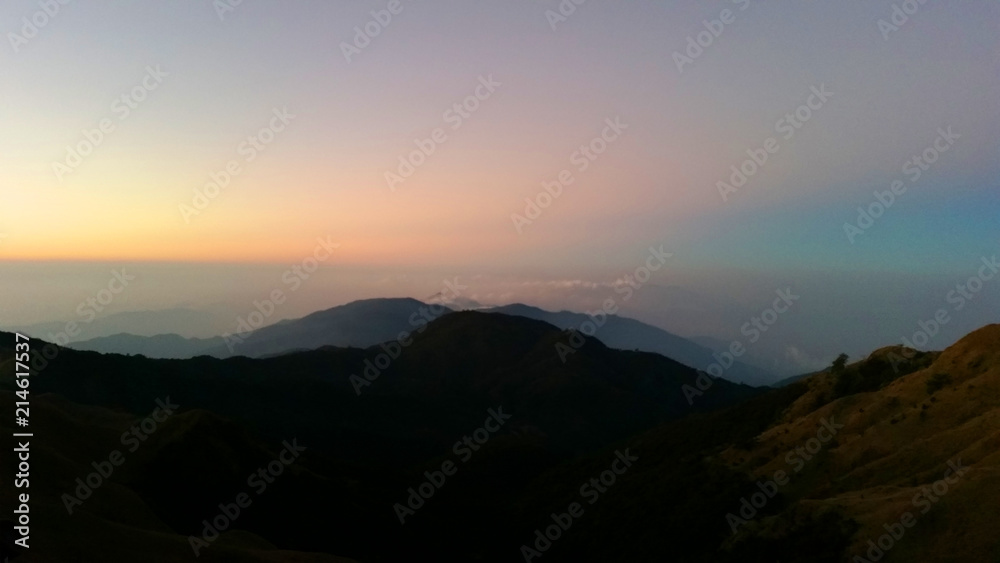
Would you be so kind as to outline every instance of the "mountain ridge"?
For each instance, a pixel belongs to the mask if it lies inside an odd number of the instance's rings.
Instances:
[[[59,499],[96,459],[105,459],[124,428],[143,418],[165,394],[180,407],[77,513],[94,542],[123,533],[143,539],[106,545],[102,559],[137,551],[140,540],[160,549],[149,561],[177,561],[191,557],[184,534],[195,534],[245,475],[270,458],[291,435],[309,448],[295,467],[242,515],[238,526],[201,553],[208,560],[392,561],[429,555],[440,561],[505,561],[517,556],[519,546],[579,496],[579,484],[601,473],[618,452],[629,452],[636,464],[576,522],[545,560],[657,561],[665,554],[687,561],[855,562],[908,511],[918,523],[887,550],[883,561],[991,561],[1000,556],[994,521],[984,511],[1000,502],[1000,323],[980,328],[940,352],[920,352],[897,346],[881,347],[857,362],[827,369],[779,389],[755,389],[718,380],[693,406],[684,402],[678,386],[695,380],[697,371],[656,354],[614,349],[591,337],[562,363],[554,347],[574,334],[541,321],[493,312],[458,312],[437,318],[396,353],[381,345],[364,348],[323,348],[268,358],[160,360],[61,349],[31,383],[43,432],[55,440],[41,448],[38,538],[68,537],[60,519],[68,518]],[[512,416],[403,527],[390,508],[449,459],[453,441],[481,425],[490,407]],[[382,353],[395,358],[356,396],[349,377]],[[779,471],[792,477],[750,515],[742,505]],[[934,503],[924,495],[954,467],[967,468]],[[0,334],[0,368],[13,362],[13,334]],[[319,521],[300,509],[313,503],[338,507]],[[8,398],[14,388],[8,369],[0,369],[0,393]],[[49,560],[69,558],[53,540]],[[206,465],[222,469],[207,481],[200,473]],[[836,430],[831,440],[821,441],[823,428]],[[91,430],[74,439],[82,423]]]
[[[73,343],[69,347],[80,350],[126,354],[141,354],[148,357],[168,359],[182,359],[205,355],[222,358],[243,355],[254,357],[275,356],[295,350],[314,349],[324,346],[365,347],[396,339],[401,332],[415,330],[434,317],[456,312],[442,305],[425,303],[411,298],[379,298],[361,300],[315,312],[298,319],[288,320],[259,328],[247,335],[237,333],[227,338],[185,339],[175,335],[144,337],[123,334]],[[611,315],[606,317],[593,336],[610,346],[620,349],[635,349],[657,353],[676,360],[692,368],[704,370],[715,361],[712,350],[646,323],[625,317]],[[525,304],[513,304],[508,306],[475,309],[479,311],[511,314],[544,321],[562,329],[577,328],[592,319],[589,315],[567,311],[551,312]],[[726,379],[758,386],[773,383],[777,376],[737,361],[722,375]],[[428,314],[431,307],[440,312]]]

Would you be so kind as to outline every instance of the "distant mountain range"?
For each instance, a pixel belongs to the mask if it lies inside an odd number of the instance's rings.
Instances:
[[[219,332],[213,327],[220,326],[219,315],[211,312],[181,307],[177,308],[146,311],[132,311],[116,313],[94,318],[91,308],[86,310],[87,314],[75,319],[77,336],[66,333],[67,322],[50,322],[27,325],[4,326],[3,330],[14,331],[55,342],[63,338],[68,338],[72,341],[79,339],[95,339],[125,333],[141,336],[153,336],[163,334],[178,334],[199,335],[205,339]]]
[[[31,469],[32,561],[191,561],[190,536],[202,537],[206,523],[248,488],[247,476],[274,465],[289,442],[306,448],[198,557],[204,561],[333,563],[406,561],[493,562],[523,560],[523,549],[579,502],[584,509],[536,561],[692,562],[997,561],[1000,551],[993,511],[1000,501],[1000,325],[984,326],[940,353],[887,347],[839,370],[825,370],[777,389],[752,388],[717,379],[690,403],[683,386],[699,386],[697,371],[657,354],[610,348],[589,336],[563,363],[552,350],[573,335],[546,322],[503,313],[453,312],[419,326],[405,344],[356,348],[325,347],[267,358],[165,360],[58,349],[40,371],[31,372]],[[126,459],[69,515],[65,499],[117,449]],[[0,333],[0,400],[13,405],[15,351],[13,334]],[[422,486],[433,488],[402,523],[397,508]],[[139,426],[149,434],[134,451],[123,448],[122,436]],[[176,411],[148,427],[158,399]],[[8,532],[0,541],[0,557],[18,557]],[[0,481],[13,482],[15,465],[1,464]],[[25,431],[4,416],[0,432]],[[446,479],[436,476],[450,461],[458,470]],[[3,487],[0,498],[13,507],[13,488]],[[458,451],[476,435],[476,450]],[[484,430],[501,413],[502,425]],[[10,515],[0,519],[11,530]]]
[[[314,313],[295,320],[286,320],[261,327],[246,333],[237,331],[235,323],[230,337],[219,336],[208,338],[183,338],[175,334],[163,334],[152,336],[139,336],[123,333],[71,343],[70,347],[80,350],[122,354],[141,354],[151,358],[170,359],[184,359],[204,355],[220,358],[238,356],[263,357],[296,351],[316,349],[325,346],[354,347],[366,347],[396,339],[401,332],[418,328],[437,316],[452,312],[449,308],[435,305],[432,314],[430,305],[414,299],[395,298],[361,300]]]
[[[711,349],[648,324],[632,319],[615,315],[609,315],[603,325],[598,328],[594,337],[610,347],[620,349],[632,349],[660,354],[704,372],[716,360]],[[544,321],[560,328],[581,330],[585,323],[592,321],[589,315],[566,311],[552,312],[521,304],[516,304],[490,309],[486,311],[526,317]],[[764,370],[736,361],[724,372],[722,377],[731,381],[757,386],[768,385],[778,378]]]
[[[296,351],[316,349],[325,346],[352,347],[366,347],[394,340],[404,331],[413,331],[437,316],[454,312],[448,307],[424,303],[412,298],[362,300],[311,314],[305,317],[262,327],[239,339],[217,337],[201,339],[185,338],[172,334],[141,337],[129,334],[119,334],[71,343],[71,348],[105,353],[140,354],[151,358],[182,359],[205,355],[221,358],[243,355],[250,357],[265,357]],[[652,352],[666,356],[690,367],[704,371],[715,361],[712,350],[653,326],[628,318],[610,315],[594,333],[596,339],[613,348]],[[516,304],[480,310],[520,316],[543,321],[559,328],[581,330],[591,318],[587,315],[565,311],[551,312],[525,305]],[[773,383],[778,378],[762,369],[736,361],[723,373],[723,379],[758,386]]]
[[[39,522],[32,555],[53,561],[75,561],[81,546],[105,544],[100,556],[113,561],[172,561],[192,557],[185,536],[200,533],[203,520],[219,512],[218,505],[245,489],[246,475],[273,459],[283,441],[295,439],[308,448],[295,470],[252,504],[231,540],[205,550],[210,560],[258,561],[275,548],[327,553],[371,561],[430,560],[498,560],[478,527],[510,514],[509,496],[553,465],[603,448],[669,420],[730,405],[762,393],[760,389],[719,381],[692,405],[686,398],[682,386],[697,385],[697,371],[653,353],[614,350],[591,338],[563,364],[553,350],[570,334],[532,318],[458,311],[429,322],[399,347],[323,348],[265,359],[200,357],[186,360],[163,360],[60,349],[34,377],[31,390],[39,433],[50,438],[39,444],[32,510]],[[87,476],[93,460],[106,460],[131,422],[125,411],[144,418],[167,397],[179,410],[115,473],[113,481],[78,508],[71,525],[61,494],[74,492],[76,476]],[[408,527],[402,527],[392,511],[393,502],[406,502],[407,488],[418,486],[427,470],[455,457],[456,441],[475,432],[493,412],[505,421],[486,447],[472,443],[472,460]],[[0,395],[13,401],[13,335],[0,332]],[[485,512],[453,526],[449,512],[457,507]],[[270,560],[312,560],[303,556],[272,554]],[[0,468],[0,479],[10,483],[12,465]],[[443,526],[426,537],[418,532],[431,524]],[[119,534],[142,540],[112,541]],[[0,427],[9,432],[12,420],[3,420]],[[32,341],[32,349],[42,350],[44,342]]]

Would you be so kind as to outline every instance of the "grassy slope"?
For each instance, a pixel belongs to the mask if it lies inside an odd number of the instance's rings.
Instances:
[[[782,421],[760,434],[749,452],[731,448],[720,456],[730,468],[757,478],[769,478],[778,470],[790,470],[785,454],[816,436],[821,419],[832,419],[846,427],[796,474],[784,491],[795,499],[795,508],[810,513],[832,508],[860,524],[847,553],[863,555],[869,541],[884,533],[883,524],[893,524],[906,511],[913,512],[919,521],[882,561],[1000,561],[1000,541],[996,533],[1000,500],[1000,325],[991,325],[970,334],[940,354],[914,360],[920,368],[871,391],[847,395],[828,402],[838,378],[827,371],[805,381],[810,389],[791,406]],[[943,478],[949,459],[972,468],[926,515],[911,502],[921,488]],[[761,519],[751,532],[766,535],[779,519],[787,519],[791,510],[774,517]],[[932,394],[927,382],[937,374],[948,374],[951,382]],[[861,368],[899,350],[883,349],[847,370]]]

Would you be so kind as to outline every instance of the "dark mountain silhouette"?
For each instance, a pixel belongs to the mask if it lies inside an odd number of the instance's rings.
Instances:
[[[71,345],[74,349],[95,351],[104,353],[139,354],[152,358],[181,359],[204,355],[223,358],[241,355],[252,357],[264,357],[327,346],[364,347],[395,339],[401,331],[412,331],[434,317],[452,312],[450,308],[435,309],[432,314],[423,314],[432,305],[413,299],[398,298],[362,300],[314,313],[305,317],[260,328],[245,338],[229,340],[231,347],[220,337],[208,339],[184,339],[176,335],[161,335],[153,337],[138,337],[122,334],[75,343]],[[704,370],[714,361],[713,351],[656,327],[632,319],[611,315],[593,337],[613,348],[652,352],[666,356],[695,369]],[[577,329],[591,318],[586,315],[564,311],[556,313],[521,304],[516,304],[484,310],[541,320],[563,329]],[[770,384],[777,378],[765,371],[737,361],[722,374],[725,379],[757,386]]]
[[[411,331],[438,316],[452,310],[436,304],[433,313],[421,314],[431,306],[410,298],[386,298],[361,300],[314,313],[298,319],[284,321],[256,328],[247,323],[244,330],[234,320],[229,339],[220,336],[203,339],[185,339],[174,334],[165,334],[149,337],[120,334],[71,343],[70,347],[79,350],[124,354],[141,354],[151,358],[170,359],[183,359],[203,355],[224,358],[236,356],[265,357],[295,351],[315,349],[323,346],[364,347],[395,339],[402,330]]]
[[[185,338],[176,334],[162,334],[151,336],[141,336],[125,333],[112,335],[70,343],[68,346],[76,350],[105,353],[128,354],[136,354],[158,359],[183,359],[195,357],[225,347],[225,341],[222,337],[200,338]]]
[[[35,561],[161,561],[190,560],[189,538],[247,486],[247,476],[276,459],[289,439],[307,448],[200,557],[209,561],[507,561],[523,559],[522,545],[535,546],[536,534],[578,501],[585,509],[545,552],[542,561],[745,561],[852,562],[908,510],[918,520],[880,561],[993,561],[1000,550],[990,510],[1000,499],[1000,324],[979,329],[940,354],[884,347],[863,360],[774,389],[749,388],[718,379],[689,405],[680,386],[696,383],[697,371],[653,353],[615,350],[592,338],[561,363],[554,348],[571,334],[541,321],[495,313],[457,312],[431,322],[406,345],[319,349],[267,358],[160,360],[61,349],[32,375],[33,476]],[[165,398],[179,406],[70,517],[61,498],[115,449],[124,450],[119,436],[144,418]],[[459,468],[401,525],[395,507],[450,460]],[[456,455],[454,443],[482,428],[491,408],[511,416],[465,463]],[[626,450],[635,461],[590,504],[580,488],[603,474]],[[0,400],[13,402],[13,335],[0,333]],[[777,488],[733,531],[729,519],[781,469],[791,480]],[[913,502],[946,476],[951,462],[969,468],[923,512]],[[385,366],[359,386],[353,377],[377,361]],[[820,427],[838,429],[830,441],[816,441]],[[0,478],[10,483],[14,466],[4,463]],[[3,488],[0,499],[13,506],[12,488]],[[15,432],[10,417],[0,420],[3,432]]]
[[[404,298],[385,298],[361,300],[308,315],[299,319],[284,321],[255,330],[231,351],[228,346],[220,346],[204,353],[218,357],[241,355],[256,357],[278,354],[289,351],[315,349],[323,346],[364,347],[395,339],[403,331],[412,331],[440,315],[451,312],[449,308],[438,305],[434,311],[430,311],[430,305],[414,299]],[[234,329],[233,334],[240,336]]]
[[[704,371],[716,360],[713,356],[713,350],[648,324],[632,319],[609,314],[602,325],[593,336],[612,348],[625,349],[633,349],[661,354],[696,369]],[[515,304],[486,310],[492,312],[522,316],[547,322],[560,328],[580,330],[584,323],[592,320],[589,315],[566,311],[552,312],[521,304]],[[725,370],[722,377],[731,381],[756,386],[768,385],[776,380],[775,376],[759,368],[735,360],[732,366]]]
[[[548,467],[684,415],[733,403],[762,391],[721,381],[695,405],[688,405],[680,386],[695,383],[696,371],[656,354],[613,350],[596,341],[589,342],[565,364],[560,362],[554,346],[569,335],[544,322],[497,314],[462,312],[436,319],[406,347],[327,348],[266,359],[225,359],[157,360],[61,349],[34,375],[32,391],[46,405],[53,401],[72,413],[47,417],[60,423],[51,432],[67,437],[94,424],[94,431],[84,443],[53,443],[74,461],[50,460],[62,473],[52,478],[56,490],[72,490],[74,475],[86,475],[88,462],[117,447],[120,430],[152,411],[158,398],[168,397],[182,409],[116,475],[108,500],[80,507],[81,520],[93,519],[98,527],[140,526],[148,542],[170,544],[167,553],[176,553],[178,541],[146,536],[155,531],[184,535],[196,532],[201,519],[214,514],[217,503],[236,493],[246,474],[267,461],[266,446],[294,436],[311,449],[300,470],[260,503],[259,515],[240,520],[240,530],[251,535],[232,544],[319,551],[369,560],[395,560],[409,553],[435,554],[446,544],[451,553],[435,560],[470,560],[469,553],[487,546],[488,529],[457,523],[468,534],[457,542],[441,532],[453,523],[455,506],[499,506],[483,523],[506,515],[505,498]],[[412,526],[400,527],[391,509],[431,466],[452,455],[455,441],[481,427],[491,409],[510,415],[510,420],[450,485],[437,507],[425,510]],[[350,375],[358,375],[382,353],[395,358],[357,394]],[[13,335],[1,334],[0,362],[7,369],[12,359]],[[312,501],[341,508],[315,513],[305,509]],[[56,501],[47,505],[53,519],[67,518]],[[14,389],[5,369],[0,388]],[[439,531],[424,534],[425,525]],[[38,351],[44,342],[32,341]]]
[[[541,321],[497,314],[463,312],[443,316],[427,325],[423,333],[416,332],[410,345],[379,345],[366,349],[329,347],[264,359],[200,357],[185,361],[94,354],[65,349],[46,366],[36,388],[58,392],[74,401],[140,410],[163,394],[222,414],[248,420],[262,428],[307,427],[311,441],[333,442],[343,423],[358,428],[354,447],[341,447],[347,453],[393,444],[393,454],[402,457],[415,450],[416,457],[443,446],[462,426],[444,424],[499,404],[521,413],[521,423],[562,451],[584,448],[689,412],[729,404],[761,391],[717,380],[717,386],[691,406],[680,388],[695,381],[696,371],[667,358],[649,353],[613,350],[592,339],[564,364],[559,359],[555,344],[567,341],[569,334]],[[414,419],[438,420],[442,430],[388,424],[402,412],[410,413]],[[576,419],[571,429],[564,418]]]

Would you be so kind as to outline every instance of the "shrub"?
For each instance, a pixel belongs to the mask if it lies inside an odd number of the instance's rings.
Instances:
[[[933,394],[947,385],[951,383],[952,379],[950,375],[942,373],[936,373],[927,380],[926,385],[928,394]]]

